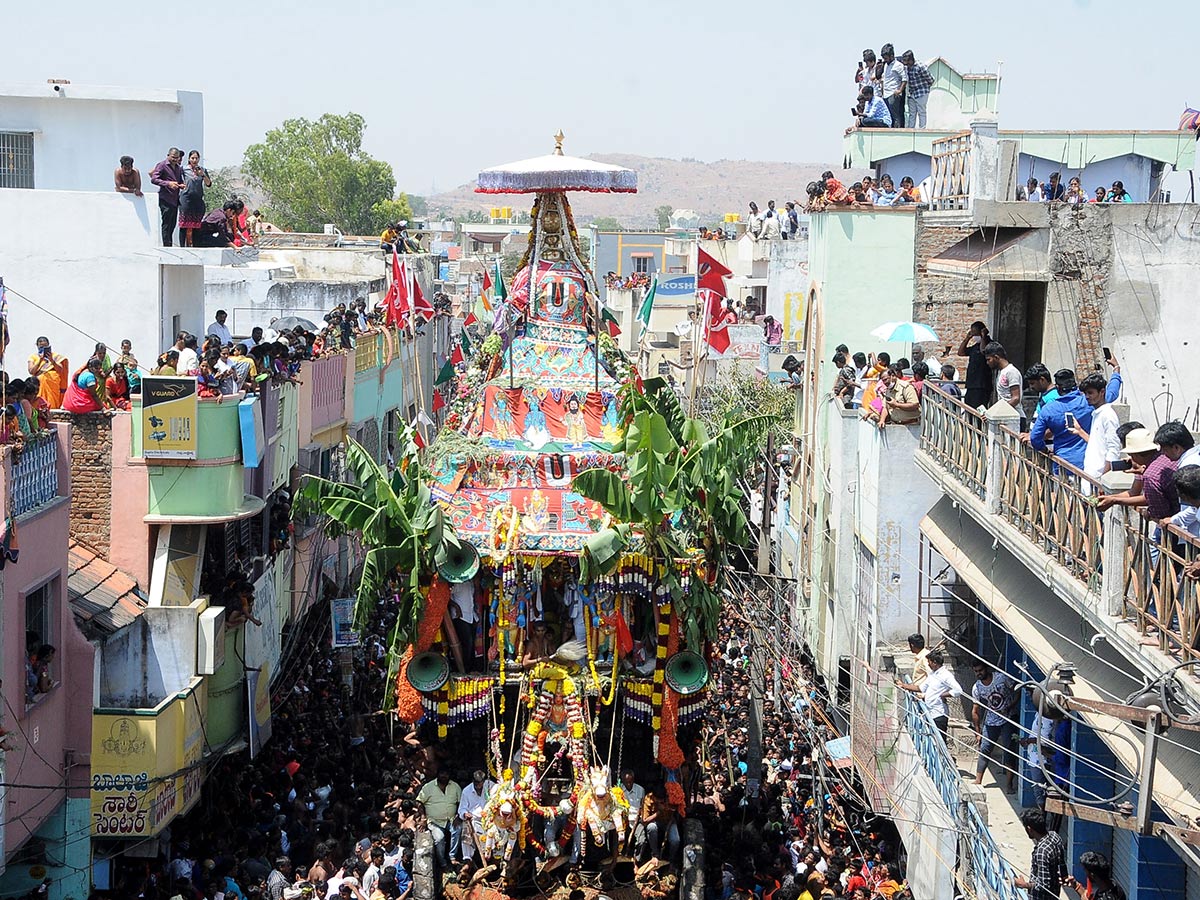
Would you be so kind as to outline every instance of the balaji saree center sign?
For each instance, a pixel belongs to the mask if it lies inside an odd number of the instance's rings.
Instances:
[[[195,459],[197,455],[197,427],[198,405],[197,382],[194,377],[144,376],[142,382],[142,456],[149,459],[158,458]]]

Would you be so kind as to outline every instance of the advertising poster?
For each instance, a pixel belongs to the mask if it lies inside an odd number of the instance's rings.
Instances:
[[[146,375],[142,380],[142,455],[149,459],[195,459],[197,455],[197,426],[198,404],[197,383],[196,378]]]
[[[336,598],[331,601],[332,635],[332,648],[354,647],[358,645],[358,636],[353,629],[353,613],[354,597]]]

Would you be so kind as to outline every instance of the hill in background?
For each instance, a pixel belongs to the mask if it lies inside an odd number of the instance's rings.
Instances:
[[[639,191],[635,194],[576,193],[571,195],[573,211],[580,225],[597,217],[614,217],[625,227],[657,227],[656,208],[665,204],[676,209],[692,209],[701,215],[702,221],[717,222],[726,212],[746,213],[748,203],[754,199],[762,209],[773,198],[780,208],[788,200],[804,201],[806,185],[831,168],[842,177],[837,164],[768,162],[744,160],[720,160],[708,163],[689,159],[680,160],[648,157],[630,154],[594,154],[587,158],[632,169],[638,173]],[[523,207],[519,196],[474,194],[474,182],[428,198],[428,207],[431,213],[442,211],[453,215],[503,204]],[[846,182],[858,177],[864,172],[846,176]]]

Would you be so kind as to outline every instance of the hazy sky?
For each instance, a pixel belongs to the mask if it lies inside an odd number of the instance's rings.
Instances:
[[[654,156],[832,162],[841,158],[840,136],[853,98],[852,74],[862,49],[889,41],[924,58],[942,54],[962,71],[993,71],[1002,60],[1001,127],[1041,129],[1171,129],[1186,102],[1200,106],[1200,78],[1172,29],[1200,19],[1191,0],[1037,0],[914,2],[881,7],[816,5],[808,2],[681,0],[534,0],[431,2],[341,0],[120,6],[85,0],[18,4],[7,16],[9,38],[0,57],[0,81],[39,82],[54,76],[90,83],[201,90],[205,95],[206,155],[209,165],[239,163],[244,148],[287,117],[354,111],[367,118],[366,149],[393,164],[400,189],[422,194],[470,181],[480,168],[550,151],[555,130],[566,132],[568,153],[630,152]]]

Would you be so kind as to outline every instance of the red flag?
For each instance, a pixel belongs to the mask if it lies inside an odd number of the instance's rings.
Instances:
[[[733,272],[702,249],[698,249],[697,264],[698,277],[697,288],[713,291],[722,296],[726,294],[724,278]]]
[[[432,402],[432,409],[435,413],[447,406],[446,400],[444,399],[443,394],[439,391],[434,391]]]
[[[463,327],[468,327],[477,323],[477,319],[474,312],[470,312],[463,322]]]
[[[451,364],[458,365],[464,361],[464,357],[461,346],[460,344],[453,349],[450,359]]]
[[[413,311],[416,316],[420,316],[423,320],[427,322],[434,318],[435,313],[433,308],[429,303],[424,296],[418,281],[414,275],[412,284],[413,298]]]
[[[384,299],[385,311],[385,323],[393,325],[399,325],[404,323],[407,318],[409,305],[409,294],[404,263],[399,260],[398,253],[393,249],[392,279]]]
[[[727,330],[728,323],[727,316],[727,311],[721,308],[722,297],[710,290],[706,313],[706,341],[718,353],[723,353],[728,350],[731,342]]]
[[[487,293],[492,289],[493,284],[487,269],[485,269],[483,273],[482,292]]]
[[[412,433],[412,440],[414,445],[419,449],[425,449],[426,443],[420,432],[417,422],[415,420],[411,423]]]

